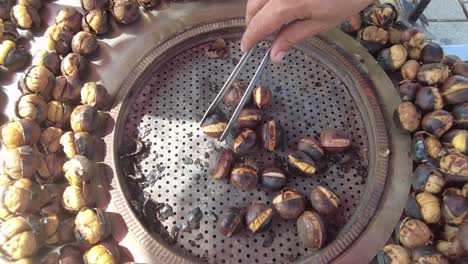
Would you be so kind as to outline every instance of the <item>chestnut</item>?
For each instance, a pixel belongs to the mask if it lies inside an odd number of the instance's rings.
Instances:
[[[411,24],[403,20],[401,20],[391,25],[385,29],[389,32],[389,41],[391,45],[401,44],[401,37],[404,31],[411,27]]]
[[[420,88],[424,87],[420,84],[415,82],[411,82],[407,81],[400,84],[398,88],[399,90],[400,97],[401,97],[403,101],[409,101],[413,102],[416,98],[416,95]]]
[[[297,149],[305,153],[314,160],[317,161],[324,157],[325,153],[321,146],[319,142],[314,139],[310,138],[303,138],[298,142]]]
[[[97,84],[94,82],[86,82],[81,89],[81,102],[84,104],[90,105],[99,109],[105,106],[107,102],[109,96],[106,89],[103,85],[99,84]]]
[[[432,235],[431,231],[427,225],[423,222],[419,220],[410,218],[406,216],[397,226],[395,231],[396,241],[406,248],[413,249],[417,247],[422,246],[429,244],[431,239],[432,239]]]
[[[463,223],[459,225],[459,228],[456,236],[458,240],[460,240],[461,243],[466,253],[467,250],[468,252],[468,221],[464,221]]]
[[[244,225],[245,211],[242,209],[234,207],[228,207],[228,208],[224,210],[218,221],[217,226],[217,230],[222,234],[226,236],[230,237],[240,230]]]
[[[94,139],[89,133],[85,132],[66,132],[61,136],[60,140],[60,144],[62,145],[64,153],[66,154],[68,158],[72,158],[76,155],[83,155],[87,157],[92,157],[94,154]]]
[[[253,202],[248,208],[245,218],[247,226],[252,233],[258,233],[266,231],[271,227],[273,220],[274,212],[273,208],[263,203],[257,202]]]
[[[336,129],[330,129],[320,134],[320,141],[321,145],[325,150],[326,152],[334,154],[343,152],[344,151],[351,147],[352,142],[352,138],[350,134],[346,132]]]
[[[416,80],[418,72],[421,66],[419,62],[411,59],[411,60],[406,61],[402,66],[401,69],[401,74],[404,80]]]
[[[371,53],[375,53],[379,51],[388,43],[389,39],[389,33],[384,29],[380,28],[376,26],[368,26],[358,31],[357,35],[358,39],[363,46]]]
[[[283,189],[280,193],[275,196],[272,201],[272,204],[278,215],[285,219],[295,219],[299,217],[305,209],[305,201],[302,195],[296,190],[287,188],[288,189]]]
[[[256,134],[253,130],[246,128],[241,131],[237,136],[235,136],[232,142],[232,148],[235,153],[246,153],[254,149],[257,143],[257,138]]]
[[[427,152],[425,141],[426,137],[427,137],[427,133],[423,131],[419,131],[414,134],[412,139],[411,142],[411,156],[414,162],[424,162],[429,161],[430,157]]]
[[[454,104],[463,103],[468,101],[468,78],[463,76],[453,75],[445,81],[442,87],[442,93],[444,97],[445,100],[450,104]]]
[[[208,171],[209,175],[216,179],[225,179],[229,177],[230,173],[235,161],[235,157],[234,153],[230,149],[222,148],[223,149],[212,151],[210,154],[209,168]]]
[[[434,195],[428,192],[423,192],[416,194],[412,194],[407,201],[405,211],[406,215],[423,221],[429,224],[435,224],[439,223],[441,216],[440,204],[440,200]]]
[[[10,17],[10,14],[11,10],[16,3],[16,0],[3,0],[5,1],[0,1],[0,19],[4,20]]]
[[[424,117],[421,123],[423,129],[430,134],[433,135],[438,138],[440,137],[452,127],[453,123],[453,116],[448,112],[444,110],[437,110],[435,111],[430,113],[425,116]]]
[[[107,238],[110,234],[112,230],[111,223],[107,214],[103,209],[97,208],[83,208],[77,213],[75,220],[75,235],[79,240],[88,244],[95,244]]]
[[[53,153],[58,152],[61,148],[60,142],[60,138],[63,134],[63,133],[62,129],[55,127],[49,127],[42,131],[42,132],[40,136],[40,140],[39,140],[41,148],[47,153]]]
[[[83,31],[79,31],[81,32],[76,33],[73,38],[71,44],[72,49],[73,53],[77,53],[83,56],[89,55],[90,54],[94,52],[98,47],[98,42],[95,36],[88,32]]]
[[[392,5],[388,3],[380,4],[372,5],[363,10],[361,14],[363,21],[368,24],[377,26],[382,27],[387,27],[397,21],[398,15],[396,8]]]
[[[468,178],[468,157],[458,154],[449,154],[444,156],[440,159],[439,166],[441,170],[445,175],[449,181],[460,181],[465,182]]]
[[[86,182],[81,186],[71,185],[65,188],[63,195],[63,206],[67,211],[72,213],[76,213],[83,208],[88,207],[95,205],[96,201],[95,196],[93,192],[91,183]]]
[[[255,106],[260,109],[265,109],[271,104],[272,100],[272,93],[270,89],[268,87],[264,86],[259,86],[254,89],[252,96],[252,99]]]
[[[442,139],[443,142],[449,145],[459,152],[464,154],[468,154],[468,131],[459,129],[452,129],[445,134]]]
[[[33,93],[43,95],[45,99],[49,98],[51,90],[52,90],[55,84],[55,78],[53,74],[46,67],[42,66],[32,66],[25,70],[25,71],[18,83],[19,87],[23,93]]]
[[[431,63],[433,64],[428,64],[422,65],[420,69],[419,70],[417,78],[419,82],[424,83],[425,83],[430,86],[433,85],[439,84],[443,84],[447,79],[450,75],[450,71],[447,65],[445,65],[441,63]]]
[[[92,34],[94,34],[98,35],[107,33],[109,31],[110,27],[108,11],[104,10],[100,10],[94,9],[85,14],[83,17],[82,22],[82,26],[83,30]]]
[[[58,75],[60,72],[61,57],[54,51],[48,51],[44,49],[39,49],[35,54],[32,60],[32,64],[33,66],[37,66],[39,65],[44,66],[55,75]]]
[[[67,245],[60,248],[60,259],[61,263],[65,264],[66,263],[81,263],[82,260],[83,262],[83,255],[82,251],[79,247],[72,245]],[[73,220],[73,218],[69,218],[64,221],[69,222],[70,222],[68,219]],[[71,221],[73,225],[72,228],[74,228],[74,223],[75,222]],[[110,254],[110,252],[105,254],[103,255]]]
[[[11,50],[7,55],[4,60],[3,66],[12,72],[17,72],[25,67],[25,66],[28,62],[30,58],[30,55],[28,50],[27,50],[23,47],[18,47],[18,48]]]
[[[43,229],[43,226],[37,217],[33,216],[14,216],[5,221],[0,225],[0,229],[2,232],[2,242],[0,245],[0,250],[4,256],[11,260],[17,260],[34,256],[41,246],[38,240],[38,234],[37,230]]]
[[[278,190],[285,186],[287,182],[287,177],[285,173],[280,169],[275,167],[271,167],[264,170],[263,171],[261,175],[262,186],[265,188],[269,190]]]
[[[432,247],[430,246],[419,246],[421,247],[414,248],[412,254],[413,263],[418,264],[449,264],[449,261],[438,251]]]
[[[3,65],[5,62],[5,60],[9,53],[16,48],[16,45],[14,41],[8,40],[4,40],[0,45],[0,65]]]
[[[319,249],[323,247],[326,241],[326,230],[325,225],[323,221],[320,216],[316,212],[310,211],[304,211],[297,220],[297,232],[302,243],[304,247],[315,249]]]
[[[114,0],[112,4],[111,5],[111,10],[114,17],[117,22],[124,24],[130,24],[135,22],[140,16],[139,9],[139,4],[135,1],[137,0]]]
[[[229,47],[224,39],[220,38],[217,38],[217,39],[210,43],[207,48],[206,53],[207,57],[211,58],[212,59],[217,59],[219,58],[224,59],[228,57],[229,55]]]
[[[228,105],[235,105],[239,104],[241,99],[245,92],[247,88],[247,84],[241,81],[235,81],[231,86],[226,92],[224,95],[224,103]]]
[[[72,112],[70,118],[71,127],[73,131],[78,132],[89,132],[94,131],[98,127],[99,123],[99,119],[97,110],[93,107],[89,105],[78,105]]]
[[[89,249],[83,256],[83,260],[85,264],[116,264],[120,263],[120,254],[118,248],[114,245],[108,242],[106,243],[101,243]]]
[[[65,177],[70,185],[83,186],[83,183],[91,180],[94,175],[95,171],[95,163],[84,156],[80,155],[76,155],[68,161],[64,163],[63,168],[64,174],[65,172]]]
[[[378,264],[390,264],[394,263],[403,264],[412,264],[411,259],[407,249],[401,246],[393,244],[387,244],[383,249],[378,252],[377,256],[377,260]]]
[[[4,173],[8,175],[11,178],[16,179],[27,178],[31,178],[38,168],[39,164],[39,153],[35,147],[27,145],[12,149],[8,150],[5,154],[3,158],[3,165],[2,163]]]
[[[25,6],[17,4],[11,9],[11,17],[10,15],[11,22],[13,22],[18,28],[26,30],[33,28],[39,28],[41,24],[41,18],[38,12],[35,8],[29,6]]]
[[[399,44],[395,45],[394,45],[389,48],[383,49],[378,55],[377,60],[380,65],[384,70],[391,71],[395,71],[401,68],[402,66],[406,61],[408,54],[407,50],[406,49],[403,45]]]
[[[340,26],[341,30],[347,33],[352,33],[356,32],[362,28],[363,22],[360,14],[355,14],[357,15],[354,15],[345,20]]]
[[[451,224],[458,225],[462,223],[466,218],[468,214],[468,200],[464,197],[463,192],[459,189],[453,188],[449,188],[444,191],[443,195],[442,204],[442,215],[444,220],[446,224]]]
[[[80,0],[81,5],[84,10],[86,11],[90,11],[94,9],[101,10],[106,10],[109,8],[110,4],[110,0]]]
[[[34,94],[25,94],[20,97],[15,106],[15,113],[18,117],[26,119],[34,120],[39,123],[40,123],[46,120],[48,111],[48,107],[47,104],[42,96]]]
[[[445,224],[443,228],[442,239],[447,240],[445,241],[450,241],[457,237],[459,231],[459,227],[458,226],[448,225],[450,224]]]
[[[301,151],[295,151],[291,153],[289,153],[287,158],[288,164],[288,169],[291,174],[296,175],[309,176],[313,176],[317,173],[317,168],[313,160],[308,155]]]
[[[53,99],[57,101],[62,103],[73,104],[78,101],[80,97],[81,85],[81,81],[78,79],[74,79],[64,76],[60,76],[56,78],[55,86],[52,91],[52,95]]]
[[[443,254],[447,259],[451,260],[455,260],[463,256],[464,252],[464,250],[460,240],[456,239],[455,239],[451,241],[438,241],[436,245],[435,246],[436,250]]]
[[[458,62],[453,65],[451,71],[452,69],[452,74],[455,75],[464,76],[462,77],[468,78],[468,62]]]
[[[462,189],[463,196],[468,199],[468,183],[465,183]]]
[[[144,9],[149,10],[156,7],[161,4],[161,0],[137,0],[140,6],[142,6]]]
[[[78,10],[72,7],[65,7],[67,8],[60,9],[57,13],[55,20],[56,24],[64,28],[74,34],[80,31],[81,30],[81,26],[82,14],[78,12]]]
[[[319,214],[327,216],[331,216],[336,214],[340,205],[340,201],[338,196],[330,189],[324,186],[319,185],[313,187],[310,195],[310,199],[312,206]]]
[[[52,51],[56,51],[58,55],[65,56],[71,52],[71,43],[73,36],[72,32],[58,25],[53,25],[48,27],[44,35],[46,42],[47,49]]]
[[[272,152],[279,148],[283,143],[283,130],[279,122],[274,120],[270,120],[266,122],[260,127],[260,139],[262,147],[266,150],[270,152]]]
[[[465,129],[468,129],[468,103],[465,103],[457,105],[452,109],[452,114],[454,118],[454,122],[457,127]]]
[[[0,127],[0,138],[3,144],[9,149],[20,147],[26,145],[33,145],[37,143],[41,134],[39,125],[33,120],[25,119],[20,119],[15,121],[11,121]]]
[[[47,118],[54,126],[59,127],[64,127],[68,126],[68,122],[69,123],[72,110],[70,106],[67,104],[53,100],[48,103],[48,111]]]
[[[415,60],[420,60],[421,55],[422,53],[422,49],[416,48],[410,48],[408,51],[408,55],[410,59]]]
[[[228,124],[226,119],[224,115],[220,113],[215,113],[211,115],[206,117],[206,118],[201,124],[202,131],[208,136],[214,138],[218,138],[222,135]]]
[[[424,145],[426,150],[427,155],[433,159],[437,159],[441,157],[446,154],[447,151],[445,150],[443,145],[442,144],[437,138],[431,136],[425,137],[424,141]]]
[[[84,57],[77,53],[71,53],[69,54],[63,58],[61,65],[61,71],[64,76],[69,77],[73,79],[77,79],[84,74],[87,67],[87,61]]]
[[[442,95],[437,87],[427,86],[420,89],[419,90],[416,96],[416,98],[415,105],[423,112],[431,112],[435,110],[439,110],[443,109],[444,105],[444,101],[442,97]]]
[[[51,183],[59,181],[63,178],[63,164],[67,161],[66,157],[63,153],[58,152],[54,153],[50,153],[43,156],[40,160],[40,162],[36,179],[39,183]]]
[[[437,170],[426,164],[420,164],[413,173],[413,178],[412,185],[413,191],[418,192],[426,192],[435,194],[440,193],[442,189],[445,185],[446,181],[442,174]]]
[[[422,50],[421,57],[420,59],[423,64],[438,63],[442,62],[442,61],[444,57],[444,53],[442,47],[435,43],[431,42],[427,44],[426,44]]]
[[[402,35],[401,36],[401,43],[410,49],[418,49],[422,50],[424,46],[425,40],[425,34],[419,29],[415,27],[411,27],[404,31]]]
[[[238,118],[238,125],[239,129],[250,128],[250,129],[254,129],[259,125],[262,120],[262,115],[261,110],[253,108],[246,108],[241,111]]]
[[[231,173],[230,181],[232,185],[236,188],[240,190],[252,190],[256,188],[258,181],[259,176],[258,173],[258,167],[252,160],[247,160],[243,162],[235,165]]]
[[[19,38],[20,40],[20,34],[19,34],[16,26],[11,22],[7,21],[3,21],[3,41],[9,41],[16,42]],[[1,12],[1,6],[0,8],[0,14]],[[6,0],[9,1],[11,0]],[[1,1],[0,4],[2,3]]]
[[[454,55],[447,55],[443,57],[442,63],[443,63],[450,67],[451,69],[452,67],[455,63],[461,62],[461,60],[458,56]]]

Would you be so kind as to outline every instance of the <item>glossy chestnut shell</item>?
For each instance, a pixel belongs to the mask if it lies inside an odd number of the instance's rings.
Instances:
[[[243,162],[235,165],[231,173],[230,181],[232,185],[236,188],[240,190],[252,190],[256,188],[259,178],[258,169],[256,165],[253,161],[247,160]]]
[[[270,152],[272,152],[276,150],[280,147],[282,146],[284,137],[283,134],[283,130],[279,122],[274,120],[267,120],[260,128],[260,141],[263,148],[264,149]]]
[[[460,128],[467,129],[468,129],[468,103],[462,103],[464,104],[459,104],[455,106],[452,110],[452,114],[454,118],[455,127],[456,126]]]
[[[81,25],[82,15],[77,9],[70,7],[65,7],[67,8],[60,9],[57,14],[55,18],[55,20],[56,24],[64,28],[74,34],[80,31],[81,29]]]
[[[268,87],[264,86],[259,86],[254,89],[252,96],[252,99],[255,106],[260,109],[266,109],[272,102],[273,97],[271,91]]]
[[[442,93],[447,103],[452,104],[456,104],[468,102],[468,77],[459,76],[457,75],[453,75],[445,81],[442,87]]]
[[[325,225],[323,221],[320,216],[316,212],[310,211],[304,211],[301,215],[297,220],[297,232],[301,241],[303,246],[314,249],[319,249],[323,247],[325,243],[327,238]]]
[[[83,30],[92,34],[94,34],[98,35],[107,33],[110,30],[109,15],[108,11],[104,10],[100,10],[94,9],[85,14],[83,17],[82,22],[82,26]]]
[[[239,129],[250,128],[250,129],[254,129],[259,125],[262,120],[262,114],[261,110],[253,108],[246,108],[241,111],[238,118],[238,125]]]
[[[244,225],[245,215],[245,211],[242,209],[235,207],[230,207],[226,209],[225,209],[219,219],[217,224],[217,228],[220,233],[226,236],[230,237],[240,230]]]
[[[274,214],[274,209],[266,204],[258,202],[253,202],[248,208],[245,218],[248,229],[253,233],[258,233],[263,232],[267,230],[271,227]]]
[[[314,160],[317,161],[324,157],[325,153],[321,146],[319,142],[314,139],[310,138],[303,138],[298,142],[297,149],[305,153]]]
[[[440,202],[438,197],[428,192],[420,192],[422,193],[414,194],[410,195],[406,205],[405,211],[406,215],[423,221],[429,224],[435,224],[439,223],[441,217]]]
[[[271,168],[267,168],[262,172],[261,176],[262,186],[267,189],[270,190],[278,190],[285,186],[287,182],[287,177],[285,173],[281,169],[274,167],[269,167]]]
[[[378,54],[377,60],[380,65],[384,70],[391,71],[395,71],[401,68],[402,66],[406,61],[408,54],[408,53],[406,49],[403,45],[399,44],[395,45],[391,47],[386,49],[384,49]]]
[[[444,134],[452,127],[453,123],[453,116],[448,112],[444,110],[438,110],[425,115],[421,123],[422,128],[428,133],[438,138],[442,136]]]
[[[401,246],[393,244],[388,244],[382,250],[381,249],[377,255],[377,260],[378,264],[390,264],[394,263],[403,264],[412,264],[411,259],[407,249]]]
[[[451,129],[443,136],[442,141],[454,149],[465,155],[468,154],[468,131],[460,129]]]
[[[112,4],[111,5],[111,11],[116,21],[123,24],[130,24],[135,22],[140,16],[139,9],[139,5],[136,0],[114,0]]]
[[[308,155],[303,152],[299,151],[295,151],[291,153],[290,153],[287,158],[288,164],[288,169],[290,173],[294,175],[311,176],[315,175],[317,171],[317,168],[314,162]]]
[[[48,108],[47,104],[42,96],[34,94],[25,94],[20,97],[16,103],[15,108],[15,113],[18,117],[27,119],[34,120],[39,123],[41,123],[47,119]]]
[[[445,185],[446,181],[442,174],[434,168],[426,164],[420,164],[413,173],[413,178],[412,187],[415,192],[427,192],[435,194],[440,193]]]
[[[348,133],[347,132],[336,129],[329,129],[321,134],[320,137],[320,142],[322,147],[324,148],[326,152],[334,154],[343,152],[344,151],[351,147],[352,141],[352,136]]]
[[[282,218],[287,219],[295,219],[299,217],[305,209],[305,201],[303,197],[297,190],[288,188],[283,190],[272,199],[272,204],[276,211]]]
[[[456,154],[449,154],[441,158],[439,162],[439,166],[440,170],[444,173],[448,181],[460,181],[465,182],[468,178],[468,158],[463,155],[454,153]]]
[[[416,96],[416,99],[415,104],[421,111],[425,113],[443,109],[444,105],[444,101],[442,97],[442,95],[437,87],[427,86],[420,89],[419,90]]]
[[[452,74],[455,75],[464,76],[462,77],[468,78],[468,62],[458,62],[454,63],[451,70],[452,70]]]
[[[201,124],[202,131],[208,136],[214,138],[220,138],[227,126],[227,121],[224,115],[220,113],[214,113],[206,118]]]
[[[224,148],[210,152],[210,158],[208,172],[210,176],[216,179],[225,179],[229,177],[235,161],[235,155],[232,150]]]
[[[414,82],[403,82],[398,86],[400,97],[401,97],[403,101],[408,101],[413,102],[416,98],[417,92],[423,87],[421,84]]]
[[[400,243],[404,247],[411,249],[421,246],[427,245],[432,238],[432,233],[428,226],[423,222],[419,220],[406,217],[398,224],[395,231],[395,235],[396,241]]]
[[[256,132],[252,130],[247,128],[242,130],[241,131],[238,135],[233,138],[232,144],[232,148],[235,153],[242,153],[240,154],[246,153],[250,151],[256,147],[257,143],[257,137]]]
[[[90,54],[94,52],[98,47],[98,42],[95,36],[88,32],[84,31],[79,31],[81,32],[76,33],[73,38],[71,44],[72,49],[73,53],[77,53],[83,56],[89,55]]]
[[[60,69],[61,59],[58,53],[54,51],[48,51],[44,49],[41,49],[36,52],[32,60],[32,65],[35,66],[39,65],[44,66],[54,74],[54,75],[58,75],[60,73]]]
[[[224,103],[228,105],[235,105],[239,104],[240,101],[247,88],[247,84],[241,81],[235,81],[227,91],[224,96]]]
[[[82,83],[79,79],[73,79],[69,77],[60,76],[56,78],[55,86],[52,91],[52,97],[57,101],[63,103],[71,104],[75,104],[79,100],[80,96],[81,87]]]
[[[70,118],[71,128],[76,132],[91,132],[98,128],[99,124],[99,118],[97,110],[93,107],[89,105],[78,105],[72,112]]]
[[[398,13],[395,7],[392,4],[386,3],[384,4],[378,4],[372,5],[368,7],[362,11],[361,16],[364,22],[370,25],[373,25],[381,27],[386,27],[392,24],[396,21],[398,17]]]
[[[463,195],[462,191],[458,189],[454,188],[449,188],[444,191],[443,195],[442,204],[442,215],[445,223],[458,225],[462,223],[466,218],[468,214],[468,201]]]
[[[422,50],[421,57],[420,59],[423,64],[438,63],[442,62],[442,61],[444,57],[444,53],[442,47],[435,43],[431,42],[427,44],[426,44]]]
[[[327,216],[331,216],[337,213],[340,205],[340,201],[338,196],[330,189],[324,186],[319,185],[313,187],[310,194],[310,199],[312,206],[319,214]]]

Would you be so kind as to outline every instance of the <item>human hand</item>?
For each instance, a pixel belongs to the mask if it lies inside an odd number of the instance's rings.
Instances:
[[[243,52],[247,52],[250,48],[262,40],[268,35],[280,29],[284,24],[288,24],[277,36],[272,44],[271,57],[272,61],[277,62],[281,61],[289,48],[295,44],[309,37],[332,29],[351,16],[359,12],[373,2],[373,0],[329,0],[325,1],[321,0],[248,0],[247,6],[246,19],[247,29],[243,36],[241,43],[241,48]]]

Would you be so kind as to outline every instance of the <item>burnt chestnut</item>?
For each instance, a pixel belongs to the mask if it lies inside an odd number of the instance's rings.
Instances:
[[[462,245],[459,239],[454,239],[451,241],[438,241],[436,245],[435,246],[436,250],[443,254],[447,259],[451,260],[455,260],[462,257],[464,253],[464,250]]]
[[[212,151],[210,154],[210,158],[208,171],[209,175],[216,179],[225,179],[229,177],[230,173],[235,161],[235,155],[230,149],[222,148],[223,149]]]
[[[262,186],[267,189],[270,190],[278,190],[285,186],[287,182],[287,177],[285,173],[280,169],[275,167],[271,167],[264,170],[261,175]]]
[[[401,36],[401,44],[402,44],[411,49],[415,48],[418,49],[423,49],[425,41],[425,34],[419,29],[415,27],[408,28],[410,29],[405,30]]]
[[[283,143],[283,130],[281,126],[278,121],[273,120],[269,120],[260,127],[260,139],[262,147],[266,150],[270,152],[272,152],[279,148]]]
[[[444,82],[442,89],[442,93],[444,97],[445,100],[450,104],[457,104],[461,103],[468,102],[468,78],[462,76],[454,75],[453,75]]]
[[[149,10],[154,8],[161,4],[161,0],[137,0],[140,6],[142,6],[144,9]]]
[[[67,161],[66,157],[63,153],[58,152],[54,153],[50,153],[45,155],[41,158],[39,167],[36,176],[36,180],[42,184],[47,183],[51,183],[59,181],[63,178],[63,164]]]
[[[123,24],[130,24],[135,22],[140,16],[139,8],[139,4],[134,0],[114,0],[112,4],[111,9],[113,15],[116,21]]]
[[[259,86],[254,89],[252,96],[252,99],[255,106],[260,109],[266,109],[271,104],[272,100],[272,93],[270,89],[268,87],[264,86]]]
[[[466,156],[459,154],[448,154],[440,159],[439,166],[441,170],[449,181],[460,181],[465,182],[468,178],[468,159]]]
[[[58,101],[53,100],[48,103],[48,113],[47,117],[48,121],[52,123],[54,126],[59,127],[67,127],[70,120],[72,109],[68,104],[58,102]]]
[[[34,120],[39,123],[44,122],[47,118],[48,106],[43,97],[39,95],[33,94],[26,94],[22,95],[16,103],[15,109],[15,113],[18,117],[26,119]]]
[[[73,213],[77,213],[80,210],[86,207],[94,206],[96,202],[96,198],[93,192],[91,183],[84,182],[82,186],[73,185],[66,187],[63,193],[63,205],[66,211]]]
[[[33,120],[25,119],[18,119],[20,120],[11,121],[0,127],[0,139],[3,144],[9,149],[20,147],[26,145],[33,145],[37,143],[41,134],[39,125]]]
[[[79,240],[88,244],[95,244],[107,238],[110,234],[112,230],[111,223],[107,214],[103,209],[97,208],[83,208],[77,213],[75,220],[75,235]]]
[[[83,30],[92,34],[97,34],[95,35],[103,34],[107,33],[109,31],[110,27],[108,11],[95,9],[86,13],[83,17],[82,22],[82,26]]]
[[[274,212],[273,208],[263,203],[257,202],[253,202],[248,208],[245,218],[247,226],[252,233],[258,233],[266,231],[271,227],[273,220]]]
[[[80,155],[76,155],[68,161],[63,165],[63,170],[65,174],[65,177],[70,185],[79,186],[83,186],[83,183],[91,180],[95,173],[95,163],[84,156]]]
[[[74,8],[70,7],[65,7],[67,8],[60,9],[57,14],[55,18],[55,20],[56,24],[64,28],[74,34],[80,31],[81,30],[81,26],[82,14],[78,12],[78,10]]]
[[[363,21],[368,24],[377,26],[381,27],[385,27],[390,25],[394,23],[398,18],[398,14],[396,8],[392,5],[388,3],[380,4],[372,5],[363,10],[361,14]]]
[[[59,55],[54,51],[48,51],[44,49],[41,49],[36,52],[32,60],[32,65],[35,66],[39,65],[44,66],[49,70],[55,75],[58,75],[60,72],[60,68],[61,60]]]
[[[380,65],[384,70],[391,71],[395,71],[401,68],[402,66],[406,61],[408,54],[408,53],[406,49],[403,45],[399,44],[395,45],[391,47],[386,49],[384,49],[378,54],[377,60]]]
[[[94,52],[98,47],[98,42],[95,36],[88,32],[83,31],[79,31],[81,32],[76,33],[73,38],[71,44],[72,49],[73,53],[77,53],[83,56],[89,55],[90,54]]]
[[[375,53],[379,51],[388,43],[389,39],[389,33],[384,29],[374,26],[367,26],[359,31],[357,36],[361,44],[371,53]]]
[[[44,151],[44,152],[49,153],[54,153],[60,150],[61,149],[60,142],[60,138],[63,134],[63,133],[62,129],[55,127],[49,127],[42,131],[39,142],[40,142],[40,145]]]
[[[89,105],[78,105],[72,112],[70,118],[71,127],[73,131],[78,132],[92,132],[98,127],[99,123],[99,119],[97,110],[93,107]]]
[[[46,67],[42,66],[32,66],[26,69],[18,84],[23,93],[32,93],[39,94],[43,95],[45,99],[49,99],[50,93],[53,88],[55,84],[55,78],[53,74]]]
[[[323,247],[326,241],[326,234],[327,234],[324,222],[321,218],[316,212],[310,211],[304,211],[301,215],[297,220],[297,232],[301,241],[303,246],[314,249],[319,249]]]
[[[232,144],[232,148],[235,153],[246,153],[254,149],[257,143],[257,137],[256,133],[252,130],[247,128],[241,131],[238,135],[234,137]]]
[[[224,115],[220,113],[215,113],[211,115],[206,117],[206,118],[201,124],[202,131],[208,136],[214,138],[220,138],[227,126],[227,121]]]
[[[445,223],[450,224],[458,225],[462,223],[466,218],[468,214],[468,200],[464,197],[463,192],[459,189],[453,188],[449,188],[444,191],[443,195],[442,204],[442,215]]]
[[[422,49],[416,48],[410,48],[408,51],[408,55],[410,59],[415,60],[420,60],[421,55],[422,53]]]
[[[435,224],[439,223],[441,216],[440,204],[440,200],[434,195],[428,192],[423,192],[416,194],[412,194],[407,201],[405,211],[406,215],[423,221],[429,224]]]
[[[451,67],[456,63],[461,62],[461,61],[460,57],[459,57],[455,55],[447,55],[443,57],[442,63],[443,63],[450,67]]]
[[[433,85],[439,84],[443,84],[447,79],[450,75],[450,71],[447,65],[445,65],[441,63],[434,63],[430,64],[426,64],[422,66],[419,70],[417,78],[419,82],[424,83],[425,83],[430,86]]]
[[[272,199],[272,204],[276,211],[282,218],[287,219],[295,219],[299,217],[305,209],[305,201],[303,197],[297,190],[291,189],[284,189]]]
[[[90,248],[83,256],[83,260],[85,264],[92,264],[96,263],[99,264],[103,263],[110,264],[116,264],[120,263],[120,254],[118,248],[112,243],[107,242],[105,243],[101,243]]]
[[[60,26],[56,25],[53,25],[48,27],[44,35],[46,42],[47,49],[51,51],[56,51],[58,55],[65,56],[71,52],[71,43],[73,36],[72,32]]]
[[[435,43],[431,42],[427,44],[426,44],[422,50],[421,57],[420,59],[423,64],[438,63],[442,62],[442,61],[444,57],[444,53],[442,47]]]
[[[228,57],[229,55],[229,47],[224,39],[220,38],[217,38],[217,39],[210,43],[207,48],[205,53],[209,58],[213,59],[217,59],[219,58],[224,59]]]
[[[377,260],[378,264],[393,264],[391,263],[400,264],[412,264],[411,259],[407,249],[401,246],[393,244],[387,244],[383,249],[378,252],[377,256]]]
[[[11,10],[16,3],[16,0],[3,0],[1,1],[0,2],[0,19],[4,20],[10,17],[10,14]]]
[[[416,98],[415,105],[423,112],[431,112],[435,110],[439,110],[443,109],[444,105],[444,101],[442,97],[442,95],[437,87],[427,86],[420,89],[419,90],[416,96]]]
[[[325,153],[321,146],[319,142],[314,139],[310,138],[303,138],[298,142],[297,149],[305,153],[314,160],[317,161],[324,157]]]
[[[424,87],[420,84],[415,82],[411,82],[407,81],[400,84],[398,90],[399,88],[399,94],[403,101],[409,101],[413,102],[416,98],[416,95],[420,88]]]
[[[52,97],[57,101],[63,103],[71,104],[75,104],[79,100],[80,96],[81,88],[81,81],[78,79],[74,79],[64,76],[60,76],[56,78],[55,86],[52,91]]]
[[[325,150],[326,152],[334,154],[343,152],[344,151],[351,147],[352,141],[352,137],[349,133],[336,129],[330,129],[320,134],[320,141],[321,145]]]
[[[87,61],[84,57],[77,53],[71,53],[69,54],[63,58],[61,65],[61,71],[64,76],[69,77],[73,79],[79,79],[84,73],[87,68]]]
[[[468,129],[468,103],[464,103],[455,106],[452,111],[452,114],[454,118],[454,122],[457,127],[465,129]]]
[[[217,230],[222,234],[228,237],[230,237],[240,230],[244,225],[245,213],[246,212],[242,209],[234,207],[230,207],[226,209],[225,209],[219,219],[217,225]]]
[[[413,191],[418,192],[427,192],[435,194],[440,193],[442,189],[446,185],[446,181],[442,174],[437,170],[426,164],[420,164],[413,173],[413,178],[412,185]]]
[[[400,243],[401,245],[410,249],[429,244],[432,238],[432,233],[428,226],[423,222],[419,220],[406,217],[398,224],[395,231],[396,241]]]
[[[438,110],[425,115],[421,123],[423,129],[430,134],[433,135],[438,138],[440,137],[452,127],[453,123],[453,116],[448,112],[444,110]]]
[[[19,48],[11,50],[7,55],[5,58],[3,65],[5,67],[10,71],[12,72],[16,72],[24,68],[25,66],[28,62],[30,58],[30,55],[28,50],[27,50],[23,47],[19,47]]]
[[[103,85],[99,84],[96,84],[95,82],[86,82],[81,89],[81,102],[84,104],[90,105],[99,109],[105,106],[106,106],[108,99],[109,96],[106,89]]]
[[[10,18],[11,20],[18,28],[26,30],[33,28],[36,28],[40,27],[41,23],[41,18],[38,12],[35,8],[27,6],[25,6],[17,4],[11,9],[11,14]]]
[[[35,147],[31,146],[23,146],[21,147],[15,148],[7,151],[3,157],[3,163],[2,165],[4,173],[8,175],[11,178],[16,179],[27,178],[31,178],[37,170],[39,165],[39,153]]]
[[[458,62],[453,65],[451,71],[452,69],[452,74],[455,75],[464,76],[462,77],[468,78],[468,62]]]
[[[346,20],[340,25],[341,30],[347,33],[352,33],[356,32],[362,28],[363,22],[360,14],[357,14],[350,17]]]
[[[415,60],[408,60],[402,65],[401,70],[401,74],[404,80],[416,80],[418,72],[421,66],[419,62]]]
[[[236,188],[240,190],[252,190],[256,188],[259,179],[258,168],[254,161],[247,160],[243,162],[235,165],[231,173],[230,181],[232,185]]]
[[[449,261],[438,251],[432,247],[430,246],[421,246],[416,248],[415,248],[412,253],[412,257],[413,261],[414,264],[449,264]]]
[[[449,145],[456,150],[463,154],[468,154],[468,131],[459,129],[452,129],[445,134],[442,139],[443,142]]]
[[[324,186],[314,186],[311,191],[310,198],[311,203],[313,208],[321,215],[330,216],[335,215],[340,205],[340,201],[337,195],[330,189]]]
[[[89,133],[85,132],[66,132],[61,136],[60,140],[60,144],[62,145],[64,153],[66,154],[68,158],[72,158],[77,155],[82,155],[88,157],[92,157],[94,154],[94,142],[95,144],[93,137]]]
[[[110,0],[80,0],[82,8],[86,11],[90,11],[94,9],[101,10],[106,10],[109,8],[110,4]]]
[[[290,153],[287,158],[288,164],[288,169],[291,174],[296,175],[309,176],[313,176],[316,174],[317,170],[316,166],[313,160],[308,155],[301,151],[295,151],[291,153]]]
[[[245,92],[247,88],[247,84],[241,81],[235,81],[227,91],[224,96],[224,103],[228,105],[235,105],[239,104],[241,99]]]
[[[252,129],[256,128],[260,123],[262,120],[262,115],[261,110],[253,108],[244,108],[240,113],[238,119],[238,125],[239,129],[249,128]]]

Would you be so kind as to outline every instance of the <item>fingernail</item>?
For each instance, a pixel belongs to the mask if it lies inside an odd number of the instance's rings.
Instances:
[[[277,62],[277,63],[282,61],[286,54],[286,52],[284,51],[280,51],[275,54],[273,54],[272,60],[273,62]]]

